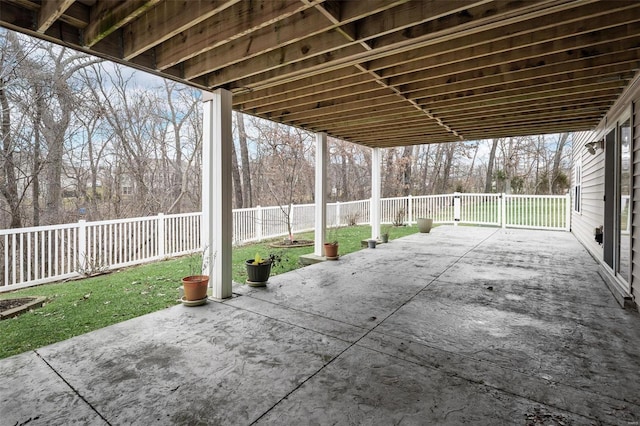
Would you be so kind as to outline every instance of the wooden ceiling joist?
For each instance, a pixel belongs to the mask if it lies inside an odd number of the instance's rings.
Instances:
[[[233,108],[254,115],[305,128],[373,147],[383,147],[591,129],[604,115],[640,70],[640,4],[637,0],[364,0],[192,0],[188,2],[175,0],[1,0],[0,25],[208,90],[222,88],[233,91]]]

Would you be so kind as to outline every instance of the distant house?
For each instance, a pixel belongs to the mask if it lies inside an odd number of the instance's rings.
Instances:
[[[640,75],[636,75],[635,79],[629,84],[612,108],[608,110],[594,130],[574,134],[573,155],[572,232],[601,264],[600,272],[614,295],[621,304],[629,306],[640,300]]]

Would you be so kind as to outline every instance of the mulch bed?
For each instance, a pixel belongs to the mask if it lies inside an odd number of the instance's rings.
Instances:
[[[0,300],[0,319],[4,319],[16,316],[22,313],[27,312],[30,308],[34,308],[41,307],[45,300],[45,298],[41,297],[27,297],[23,298],[3,299]],[[22,307],[26,309],[21,310]]]
[[[288,239],[284,239],[283,241],[269,244],[269,247],[274,248],[291,248],[311,246],[314,244],[314,240],[294,240],[292,241]]]

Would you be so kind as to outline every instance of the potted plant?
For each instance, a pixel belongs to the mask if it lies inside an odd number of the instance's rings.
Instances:
[[[325,258],[329,260],[338,260],[338,255],[339,243],[337,238],[338,236],[338,228],[339,227],[335,226],[330,228],[327,234],[327,242],[324,243]]]
[[[388,243],[390,230],[391,226],[387,225],[383,227],[381,237],[381,242],[384,243]]]
[[[202,271],[208,270],[209,258],[206,247],[202,251],[202,255],[196,253],[190,256],[189,261],[189,266],[191,275],[182,278],[182,285],[183,293],[182,302],[187,306],[195,306],[206,303],[209,279],[209,275],[202,275]]]
[[[182,278],[183,291],[184,290],[183,302],[187,302],[206,301],[207,297],[208,284],[209,280],[209,276],[205,275],[193,275]]]
[[[433,218],[417,218],[417,223],[419,230],[420,233],[429,233],[432,227],[433,222]]]
[[[255,287],[259,287],[266,286],[270,276],[272,268],[272,266],[276,266],[281,260],[279,256],[272,254],[270,254],[268,258],[262,258],[258,252],[253,259],[249,259],[245,262],[248,279],[246,283],[250,286]]]

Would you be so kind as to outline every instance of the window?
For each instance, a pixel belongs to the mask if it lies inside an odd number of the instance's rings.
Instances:
[[[581,163],[581,159],[577,159],[574,169],[574,179],[573,202],[573,208],[575,212],[581,212],[581,185],[582,173],[581,168],[582,164]]]

